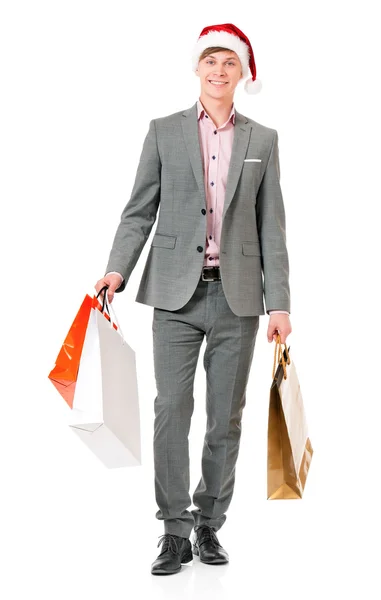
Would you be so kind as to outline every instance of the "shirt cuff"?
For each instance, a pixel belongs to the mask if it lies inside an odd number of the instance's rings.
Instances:
[[[122,282],[123,284],[124,278],[120,273],[115,271],[113,271],[106,273],[105,277],[106,276],[112,274],[116,274],[120,276],[121,278],[121,284]]]

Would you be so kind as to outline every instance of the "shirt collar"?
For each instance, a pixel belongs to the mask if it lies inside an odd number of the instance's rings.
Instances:
[[[198,98],[197,103],[197,111],[198,121],[205,116],[206,113],[204,108],[200,100]],[[233,126],[235,123],[235,118],[236,118],[234,102],[233,102],[228,121],[231,119],[233,123]]]

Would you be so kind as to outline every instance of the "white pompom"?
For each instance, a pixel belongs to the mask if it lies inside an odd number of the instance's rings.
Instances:
[[[253,81],[252,78],[250,78],[246,80],[244,88],[247,93],[252,94],[256,94],[260,92],[262,88],[262,84],[260,80],[257,79]]]

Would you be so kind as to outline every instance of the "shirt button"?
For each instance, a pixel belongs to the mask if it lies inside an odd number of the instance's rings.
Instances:
[[[214,154],[212,157],[213,160],[217,158],[216,157]]]
[[[211,182],[212,187],[214,184],[214,182]]]
[[[213,257],[209,257],[209,260],[213,260]]]
[[[203,208],[202,210],[201,208],[201,212],[204,216],[206,214],[206,210]]]
[[[215,129],[214,134],[217,134],[217,130],[216,131]]]
[[[210,234],[209,239],[212,239],[212,236]]]
[[[208,115],[205,115],[206,118],[208,118]]]
[[[197,249],[200,253],[201,252],[203,251],[203,247],[202,246],[198,246]]]
[[[210,213],[214,212],[213,211],[212,207],[210,210]]]

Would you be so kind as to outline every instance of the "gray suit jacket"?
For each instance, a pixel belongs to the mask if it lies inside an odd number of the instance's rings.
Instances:
[[[164,117],[151,120],[144,143],[131,196],[121,215],[105,272],[116,271],[123,275],[124,281],[116,291],[122,293],[137,262],[158,215],[158,220],[135,301],[167,310],[177,310],[186,304],[192,296],[199,281],[204,259],[206,237],[206,204],[203,167],[199,140],[196,103],[190,108]],[[223,289],[230,308],[238,316],[265,315],[263,299],[264,294],[267,312],[276,309],[290,311],[289,264],[286,243],[285,213],[281,189],[277,131],[244,116],[236,111],[233,145],[228,174],[223,212],[219,261]]]

